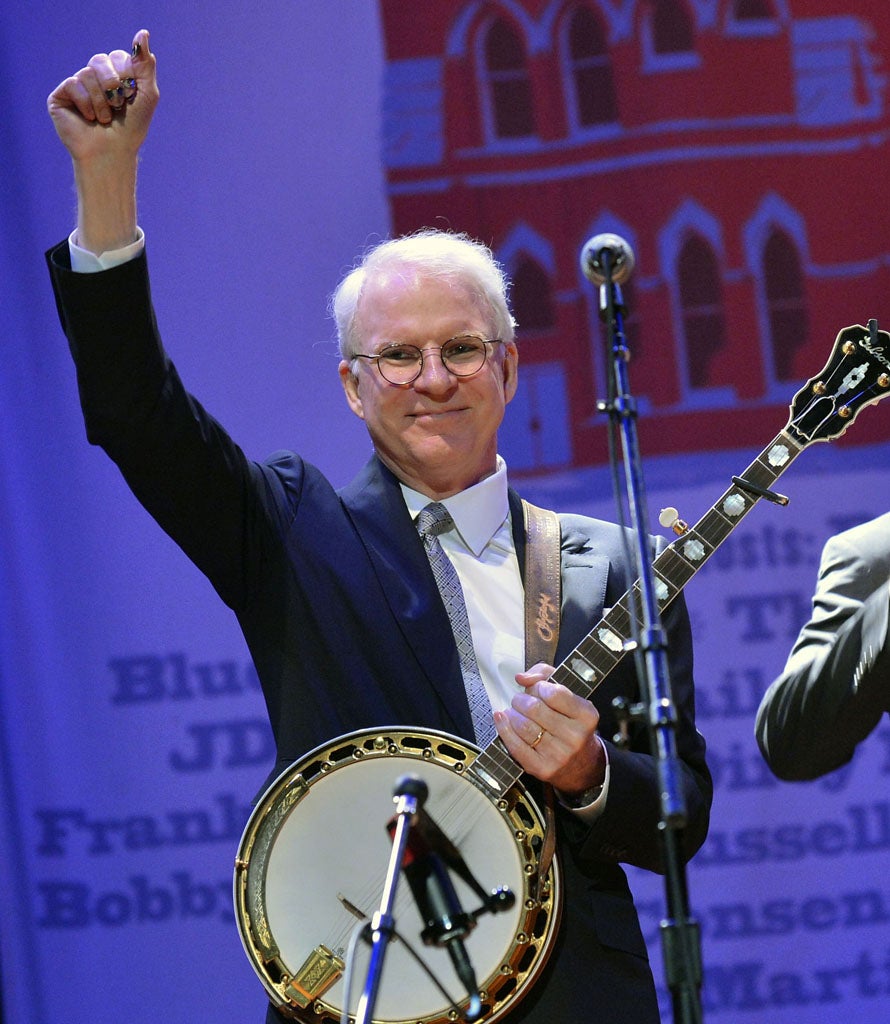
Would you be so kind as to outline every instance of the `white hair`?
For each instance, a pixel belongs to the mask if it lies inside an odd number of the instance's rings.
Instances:
[[[515,323],[509,308],[507,296],[510,282],[489,247],[465,234],[425,228],[415,233],[379,243],[367,251],[356,265],[341,281],[332,296],[330,307],[336,326],[341,358],[351,360],[359,349],[356,321],[358,305],[367,280],[398,267],[418,271],[434,278],[459,281],[469,287],[491,318],[491,326],[497,338],[504,341],[513,341]]]

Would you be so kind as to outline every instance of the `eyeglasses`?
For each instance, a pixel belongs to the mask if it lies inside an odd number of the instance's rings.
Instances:
[[[410,385],[422,375],[425,353],[438,352],[444,366],[448,372],[457,377],[468,377],[478,372],[484,365],[488,356],[488,346],[502,343],[500,339],[486,339],[473,335],[460,335],[450,339],[441,346],[422,349],[413,345],[390,345],[378,354],[357,353],[353,358],[364,359],[374,361],[382,377],[391,384],[402,386]]]

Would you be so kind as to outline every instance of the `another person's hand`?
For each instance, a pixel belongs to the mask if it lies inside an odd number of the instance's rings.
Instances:
[[[495,713],[495,722],[498,733],[511,755],[523,769],[543,781],[551,783],[563,795],[571,798],[603,784],[606,766],[605,750],[596,735],[600,715],[593,704],[562,685],[548,681],[554,670],[552,666],[541,663],[516,676],[516,680],[525,690],[513,697],[510,708]]]

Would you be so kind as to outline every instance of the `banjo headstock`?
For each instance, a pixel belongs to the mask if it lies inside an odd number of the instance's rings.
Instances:
[[[876,320],[870,320],[867,327],[856,325],[841,330],[837,336],[832,352],[824,368],[797,392],[790,405],[791,416],[786,430],[803,446],[818,441],[829,441],[842,435],[864,407],[878,402],[890,392],[890,333],[878,329]]]

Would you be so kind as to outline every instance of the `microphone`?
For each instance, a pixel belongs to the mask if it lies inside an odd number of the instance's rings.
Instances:
[[[439,829],[426,812],[418,805],[416,826],[409,834],[402,865],[403,873],[407,879],[424,925],[420,936],[424,944],[446,949],[459,979],[470,997],[467,1019],[472,1022],[482,1014],[482,1004],[474,969],[462,939],[476,926],[475,917],[463,910],[446,864],[433,847],[438,844],[432,841]],[[422,794],[419,805],[426,799],[426,787],[421,780],[408,781],[410,777],[399,780],[396,792],[403,792],[407,788]]]
[[[419,813],[428,796],[428,786],[419,776],[405,775],[398,778],[393,793],[394,802],[399,803],[413,801],[414,805],[411,809],[412,813]]]
[[[630,276],[635,264],[634,253],[628,242],[616,234],[603,233],[592,237],[586,242],[581,251],[580,262],[582,272],[591,282],[598,286],[607,282],[607,270],[611,272],[611,284],[623,284]]]

